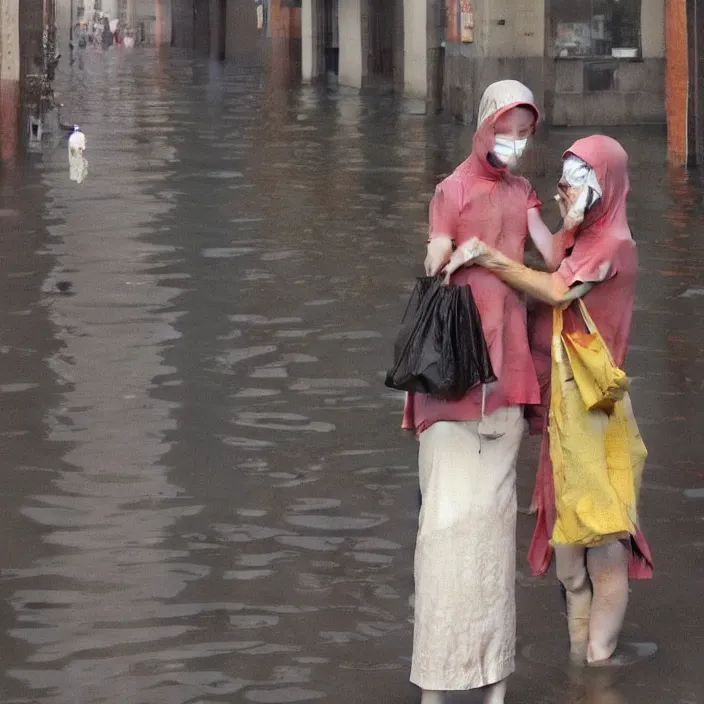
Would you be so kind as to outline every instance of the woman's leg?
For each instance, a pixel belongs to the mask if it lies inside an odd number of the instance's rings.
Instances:
[[[629,556],[627,547],[620,542],[614,542],[587,550],[587,568],[593,587],[593,596],[589,624],[589,641],[587,659],[590,663],[606,660],[612,656],[615,651],[627,608],[629,594],[628,565]]]
[[[483,704],[504,704],[507,687],[507,679],[504,680],[485,688]]]
[[[590,630],[590,614],[592,603],[592,590],[587,569],[585,548],[579,546],[565,545],[557,545],[555,549],[555,554],[557,575],[565,590],[571,655],[576,659],[583,661],[587,658]]]
[[[440,691],[430,690],[422,690],[421,704],[444,704],[445,701],[444,692]]]

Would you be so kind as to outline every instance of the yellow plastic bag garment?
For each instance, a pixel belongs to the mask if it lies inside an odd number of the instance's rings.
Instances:
[[[568,334],[563,331],[563,314],[561,310],[554,309],[552,346],[551,395],[548,430],[556,501],[556,520],[552,537],[553,544],[573,544],[595,546],[610,540],[625,538],[634,533],[637,520],[637,498],[647,451],[639,433],[627,391],[628,381],[625,375],[614,363],[609,351],[581,301],[580,308],[589,334]]]
[[[612,414],[616,401],[623,399],[631,383],[625,373],[616,366],[610,353],[588,312],[584,303],[581,299],[577,302],[588,332],[579,331],[570,333],[563,332],[562,337],[574,378],[585,404],[587,410],[600,409]]]

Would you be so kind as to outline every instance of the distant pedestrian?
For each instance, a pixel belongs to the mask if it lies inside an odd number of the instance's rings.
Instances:
[[[446,690],[484,689],[484,704],[504,704],[507,678],[515,668],[515,579],[516,461],[525,426],[523,405],[537,403],[541,395],[528,343],[525,304],[510,287],[478,267],[459,269],[452,278],[453,285],[470,286],[481,316],[482,326],[498,383],[474,389],[457,401],[440,400],[423,394],[409,394],[404,415],[404,428],[415,430],[419,440],[419,476],[422,500],[415,556],[415,615],[411,681],[422,689],[421,704],[443,704]],[[475,236],[520,259],[528,238],[543,237],[539,247],[551,248],[552,236],[540,219],[540,202],[528,181],[512,173],[537,125],[538,113],[531,90],[517,81],[501,81],[490,86],[482,97],[472,153],[436,190],[430,206],[429,240],[425,265],[427,276],[439,275],[452,258],[454,247],[458,256]]]
[[[113,36],[113,40],[115,45],[121,45],[120,30],[120,23],[119,19],[114,19],[110,21],[110,28]]]
[[[106,50],[113,45],[113,34],[110,27],[110,22],[108,18],[104,16],[103,21],[103,26],[102,37],[103,46]]]

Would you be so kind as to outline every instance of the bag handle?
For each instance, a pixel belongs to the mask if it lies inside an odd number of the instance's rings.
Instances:
[[[599,340],[603,346],[607,354],[610,363],[613,367],[617,367],[610,350],[608,346],[605,342],[591,316],[582,298],[578,298],[578,304],[579,310],[588,332],[595,335]]]

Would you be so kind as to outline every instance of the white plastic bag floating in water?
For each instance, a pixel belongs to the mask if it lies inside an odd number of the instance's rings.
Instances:
[[[72,181],[80,183],[86,178],[88,171],[88,163],[84,155],[86,147],[86,137],[80,130],[78,126],[74,126],[74,129],[68,140],[68,153],[70,177]]]

